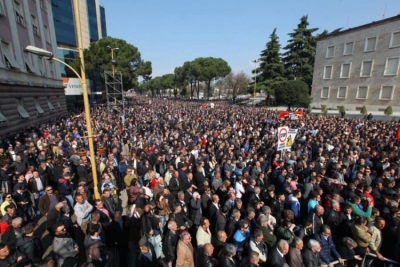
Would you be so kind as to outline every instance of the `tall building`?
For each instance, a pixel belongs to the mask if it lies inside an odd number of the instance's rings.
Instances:
[[[29,125],[34,125],[67,114],[63,83],[58,66],[52,61],[29,53],[24,50],[26,46],[33,45],[55,53],[57,49],[52,10],[48,0],[0,0],[0,135],[18,130]]]
[[[52,4],[51,4],[54,16],[54,25],[58,50],[57,57],[68,63],[72,61],[77,55],[77,30],[74,21],[74,0],[51,0]],[[104,8],[99,5],[99,0],[79,0],[79,9],[81,24],[81,29],[83,48],[88,48],[91,42],[94,42],[106,36],[106,21]],[[62,67],[61,72],[62,76],[66,77],[69,73]]]
[[[71,62],[78,56],[77,45],[77,29],[74,22],[74,0],[52,0],[51,4],[54,16],[54,26],[56,35],[57,47],[57,57],[67,63]],[[106,27],[105,8],[99,5],[99,0],[79,0],[79,12],[81,23],[81,29],[83,48],[88,48],[91,42],[97,41],[107,35]],[[79,80],[73,77],[76,76],[66,67],[61,65],[60,67],[61,77],[67,77],[63,79],[66,87],[66,91],[67,103],[72,106],[78,104],[82,105],[83,102],[81,89],[77,90],[69,90],[70,87],[76,87],[79,82]],[[95,92],[99,81],[93,78],[99,76],[89,72],[88,76],[93,82],[88,82],[89,90]],[[94,89],[89,87],[93,85]]]
[[[393,111],[400,111],[400,77],[399,73],[400,51],[400,15],[346,30],[325,37],[318,40],[317,45],[312,89],[313,107],[320,107],[325,104],[328,108],[337,109],[342,105],[348,110],[359,110],[365,105],[368,111],[384,111],[387,106],[392,106]]]

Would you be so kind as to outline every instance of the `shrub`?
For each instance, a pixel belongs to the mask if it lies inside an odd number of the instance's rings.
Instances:
[[[367,115],[368,112],[366,106],[364,105],[360,111],[361,114],[366,115]]]
[[[389,116],[393,114],[393,111],[391,106],[389,106],[385,109],[384,114],[388,116]]]

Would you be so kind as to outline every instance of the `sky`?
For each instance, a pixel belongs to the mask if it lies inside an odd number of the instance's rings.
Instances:
[[[240,0],[100,0],[100,4],[106,8],[107,32],[108,36],[125,40],[139,49],[143,60],[152,61],[153,73],[154,77],[174,72],[175,67],[182,66],[185,61],[191,61],[198,57],[215,57],[225,59],[231,67],[233,72],[243,71],[250,75],[254,65],[251,61],[258,58],[268,41],[273,29],[276,28],[282,48],[286,45],[289,33],[298,26],[301,16],[308,15],[309,28],[319,28],[319,32],[325,30],[331,31],[338,28],[346,29],[351,28],[400,14],[400,0],[282,0],[278,1],[266,0],[254,0],[250,1]]]

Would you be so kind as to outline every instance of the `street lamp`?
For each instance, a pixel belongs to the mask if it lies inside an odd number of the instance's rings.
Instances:
[[[114,56],[114,50],[119,50],[119,48],[112,48],[111,46],[107,46],[107,49],[108,47],[111,51],[112,67],[112,73],[114,78],[115,74],[115,70],[114,63],[115,65]]]
[[[30,45],[26,47],[25,51],[35,54],[39,56],[48,58],[48,60],[53,60],[67,67],[74,72],[79,79],[81,83],[84,103],[85,116],[86,122],[87,127],[89,148],[91,160],[91,165],[94,187],[94,194],[96,199],[101,199],[100,195],[98,191],[98,184],[96,163],[96,159],[94,151],[93,136],[90,114],[90,107],[89,103],[85,69],[81,30],[80,25],[79,0],[74,0],[74,13],[75,25],[77,29],[77,40],[80,62],[80,68],[81,66],[80,74],[71,66],[63,61],[54,57],[53,53],[49,51]]]
[[[259,59],[255,59],[257,60],[252,60],[253,63],[255,63],[254,74],[255,72],[255,80],[253,92],[253,109],[255,106],[255,96],[256,92],[257,76],[257,64],[259,61]]]

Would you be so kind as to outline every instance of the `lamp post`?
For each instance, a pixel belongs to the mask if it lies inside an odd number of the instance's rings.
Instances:
[[[52,52],[39,48],[32,46],[27,46],[25,51],[35,54],[42,57],[46,57],[50,60],[53,60],[60,63],[64,65],[74,72],[77,76],[81,82],[84,104],[85,116],[88,135],[87,138],[88,138],[89,150],[92,163],[91,165],[94,187],[94,193],[96,200],[101,198],[99,193],[97,183],[98,185],[96,162],[93,140],[93,135],[91,123],[89,102],[84,63],[84,59],[81,32],[80,25],[79,5],[78,0],[74,0],[74,12],[75,24],[77,28],[77,41],[81,67],[80,74],[71,66],[63,61],[54,57]]]
[[[114,62],[115,64],[114,59],[114,50],[119,50],[119,48],[112,48],[111,46],[107,46],[107,49],[108,47],[111,51],[112,67],[112,73],[114,78],[115,75],[115,71]]]
[[[257,60],[252,60],[253,63],[255,63],[254,71],[255,75],[255,80],[253,92],[253,109],[255,106],[255,96],[256,92],[257,76],[257,64],[259,61],[259,59],[255,59]]]

